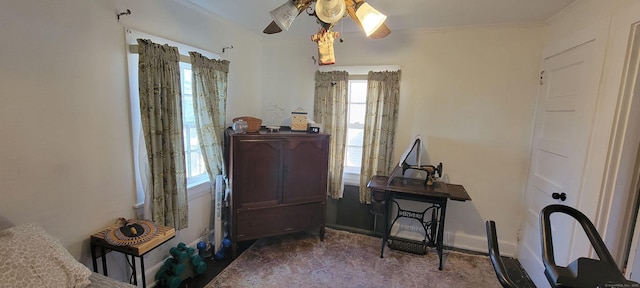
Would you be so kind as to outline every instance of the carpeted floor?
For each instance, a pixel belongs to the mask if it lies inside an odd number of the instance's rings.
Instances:
[[[438,257],[435,249],[429,249],[428,255],[418,255],[385,248],[384,258],[379,257],[381,239],[364,235],[330,229],[326,230],[325,241],[321,242],[316,235],[300,233],[277,237],[264,238],[257,241],[211,281],[206,287],[368,287],[501,287],[488,257],[449,251],[444,252],[444,270],[438,270]]]

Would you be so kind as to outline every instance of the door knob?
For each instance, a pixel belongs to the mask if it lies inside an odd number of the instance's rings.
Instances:
[[[553,192],[555,193],[552,193],[552,198],[557,200],[558,199],[562,200],[560,201],[565,201],[567,197],[566,198],[566,193],[562,192],[562,193]]]

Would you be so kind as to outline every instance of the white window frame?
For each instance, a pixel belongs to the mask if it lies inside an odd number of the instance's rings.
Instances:
[[[353,99],[352,89],[352,84],[361,83],[367,84],[366,76],[362,75],[349,75],[348,85],[347,118],[347,133],[349,129],[360,129],[364,131],[364,118],[362,123],[351,123],[350,118],[351,120],[352,112],[351,106],[359,104],[366,106],[366,94],[365,96],[365,102],[356,102],[352,101]],[[346,142],[345,153],[345,161],[343,175],[343,180],[345,184],[359,186],[360,178],[361,166],[361,162],[356,166],[348,166],[347,156],[347,152],[349,147],[363,147],[363,143],[360,143],[360,145],[349,145],[349,138]],[[362,155],[360,155],[360,160],[362,160]]]
[[[203,183],[208,183],[209,179],[208,175],[205,167],[205,172],[195,176],[189,176],[191,157],[190,153],[191,149],[187,142],[190,137],[189,133],[191,126],[195,127],[195,121],[191,122],[185,121],[183,114],[183,131],[185,135],[183,137],[185,149],[185,168],[187,175],[187,187],[188,189]],[[184,102],[185,95],[189,95],[193,96],[191,92],[185,93],[186,91],[184,85],[185,84],[183,79],[186,79],[184,74],[184,70],[187,69],[191,71],[191,63],[181,62],[179,63],[180,69],[180,79],[183,101],[183,110],[185,109]]]

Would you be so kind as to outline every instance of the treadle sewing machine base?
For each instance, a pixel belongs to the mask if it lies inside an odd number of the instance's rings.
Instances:
[[[396,237],[389,237],[388,242],[388,247],[395,250],[421,255],[427,255],[427,249],[428,245],[424,242]]]
[[[422,211],[422,212],[402,209],[399,203],[393,199],[391,201],[396,205],[397,211],[394,219],[391,224],[387,233],[388,234],[387,245],[392,249],[422,255],[426,255],[428,247],[437,247],[437,235],[440,211],[443,207],[443,203],[434,203],[430,206]],[[396,236],[392,236],[392,230],[397,221],[402,218],[413,219],[419,222],[424,233],[424,238],[420,241]],[[431,219],[427,218],[429,213]]]
[[[384,216],[385,225],[380,257],[383,258],[385,246],[402,248],[400,250],[425,255],[427,247],[435,247],[439,257],[439,271],[443,268],[442,256],[443,252],[443,241],[446,206],[449,199],[457,201],[465,201],[472,200],[462,185],[450,184],[437,182],[432,185],[424,185],[424,180],[411,178],[395,177],[389,181],[389,177],[383,176],[373,176],[367,186],[371,191],[372,203],[370,212]],[[425,230],[425,237],[424,241],[418,241],[390,236],[392,225],[400,218],[407,218],[419,220]],[[395,199],[402,199],[429,203],[433,205],[420,212],[401,209]],[[391,203],[398,205],[398,212],[390,226]],[[430,219],[425,219],[425,215],[430,214]]]

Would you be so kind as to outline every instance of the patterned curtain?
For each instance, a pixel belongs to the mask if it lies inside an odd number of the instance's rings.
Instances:
[[[314,122],[322,124],[323,132],[330,134],[328,189],[328,195],[334,199],[342,198],[344,186],[343,177],[342,178],[345,152],[347,119],[348,73],[345,71],[339,71],[323,72],[317,71],[315,77],[316,83],[315,87],[314,110]]]
[[[363,151],[359,193],[361,203],[370,203],[370,192],[366,186],[371,177],[375,175],[381,175],[388,176],[395,164],[393,161],[393,150],[395,138],[395,131],[397,120],[399,97],[399,91],[400,71],[386,71],[382,72],[369,72],[368,77],[367,99],[363,141]]]
[[[159,45],[148,40],[138,39],[139,51],[139,87],[141,119],[151,176],[151,187],[150,191],[152,218],[157,224],[176,228],[178,230],[188,228],[188,210],[183,141],[182,109],[179,66],[179,53],[177,48],[166,45]]]
[[[193,100],[195,123],[201,151],[209,177],[212,186],[215,182],[215,176],[221,174],[226,176],[226,171],[224,165],[224,161],[222,144],[226,114],[227,90],[227,78],[229,67],[229,61],[225,60],[215,60],[209,59],[196,52],[189,52],[192,65]]]

